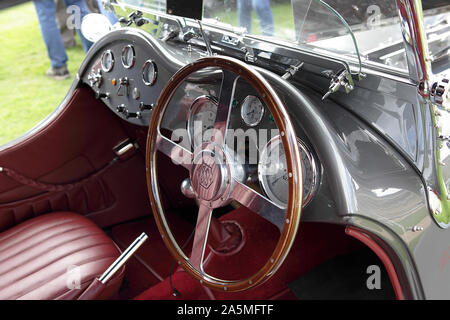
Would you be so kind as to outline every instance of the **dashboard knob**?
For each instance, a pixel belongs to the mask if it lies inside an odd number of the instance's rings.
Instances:
[[[127,86],[129,83],[129,81],[127,77],[122,77],[124,78],[119,78],[119,84],[122,85]]]
[[[117,106],[116,111],[119,113],[124,113],[126,110],[126,106],[124,104],[120,104],[122,105]]]
[[[119,87],[117,91],[117,95],[120,96],[124,96],[124,95],[128,96],[128,89],[129,81],[127,77],[124,77],[119,79]]]
[[[95,96],[97,99],[104,98],[109,98],[110,94],[109,96],[109,93],[102,93],[98,91],[95,92]]]
[[[144,102],[140,102],[139,107],[139,108],[141,111],[148,110],[152,110],[154,106],[153,104],[148,105],[143,103]]]
[[[101,86],[102,78],[101,70],[99,68],[96,72],[93,68],[88,76],[88,78],[91,87],[95,86],[99,87]]]
[[[127,110],[126,111],[125,109],[124,114],[127,119],[131,118],[135,118],[139,119],[143,117],[142,116],[140,112],[131,112]]]

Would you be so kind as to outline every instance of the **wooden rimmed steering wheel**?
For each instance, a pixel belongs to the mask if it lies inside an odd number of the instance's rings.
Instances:
[[[157,225],[165,244],[177,262],[191,276],[205,286],[215,289],[229,292],[247,290],[264,282],[276,272],[287,256],[298,230],[302,206],[303,192],[301,158],[296,135],[288,114],[281,100],[268,82],[252,67],[236,59],[220,56],[214,56],[200,59],[180,69],[169,81],[162,91],[154,109],[148,132],[146,151],[146,173],[149,196]],[[232,159],[227,156],[225,145],[226,136],[232,105],[233,88],[237,78],[242,78],[252,85],[272,115],[279,131],[285,154],[289,189],[287,206],[284,210],[263,195],[245,185],[242,180],[237,178]],[[277,225],[282,230],[277,244],[269,259],[258,271],[248,278],[236,280],[227,280],[208,275],[203,269],[203,259],[211,222],[213,209],[223,206],[231,200],[234,200]],[[214,129],[220,133],[211,143],[206,143],[190,151],[161,134],[160,127],[166,110],[177,88],[193,74],[207,68],[212,68],[222,71],[222,81]],[[175,162],[183,166],[189,171],[191,184],[199,208],[191,255],[187,256],[177,242],[169,227],[161,200],[157,169],[158,151],[167,155]]]

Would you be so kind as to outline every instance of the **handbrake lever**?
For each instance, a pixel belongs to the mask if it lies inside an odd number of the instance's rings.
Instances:
[[[89,300],[93,299],[98,296],[104,289],[107,283],[114,275],[118,270],[124,266],[124,265],[148,238],[147,234],[144,231],[139,237],[135,239],[131,245],[115,260],[110,266],[99,278],[95,278],[91,284],[82,294],[77,300]]]

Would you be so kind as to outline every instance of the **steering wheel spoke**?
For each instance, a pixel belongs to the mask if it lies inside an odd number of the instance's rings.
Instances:
[[[180,165],[184,167],[189,170],[191,169],[193,156],[191,152],[175,142],[167,138],[158,132],[156,144],[157,144],[157,149],[169,157],[175,164]]]
[[[191,255],[189,260],[193,267],[203,272],[203,262],[204,254],[208,237],[211,220],[212,213],[212,209],[200,203],[198,214],[193,243]]]
[[[235,185],[231,195],[231,198],[235,200],[252,211],[258,214],[275,225],[276,225],[281,231],[285,223],[285,216],[286,214],[285,209],[281,208],[269,199],[264,196],[256,191],[236,180],[234,180]]]
[[[234,92],[235,84],[239,76],[233,72],[228,70],[223,70],[223,77],[219,97],[217,113],[215,122],[214,126],[215,132],[215,143],[220,146],[224,145],[226,141],[226,136],[232,105],[232,99]]]

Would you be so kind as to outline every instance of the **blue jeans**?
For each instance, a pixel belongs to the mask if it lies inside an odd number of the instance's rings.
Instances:
[[[262,34],[266,36],[273,36],[274,32],[274,25],[272,13],[270,6],[270,0],[238,0],[237,2],[239,25],[242,27],[246,28],[248,33],[251,33],[252,13],[252,8],[255,9],[256,13],[258,17],[261,29]]]
[[[57,25],[55,13],[56,13],[56,8],[54,0],[34,0],[34,3],[40,26],[43,39],[47,48],[48,55],[50,59],[52,68],[58,68],[66,65],[68,59],[66,51],[64,47],[61,35]],[[80,20],[90,12],[84,0],[64,0],[67,7],[73,5],[80,7]],[[81,40],[84,51],[87,52],[92,44],[92,42],[88,41],[82,34],[79,28],[76,29]]]
[[[100,13],[107,17],[111,24],[113,25],[118,22],[118,20],[114,13],[114,12],[107,10],[103,7],[102,0],[97,0],[97,2],[99,9]]]

